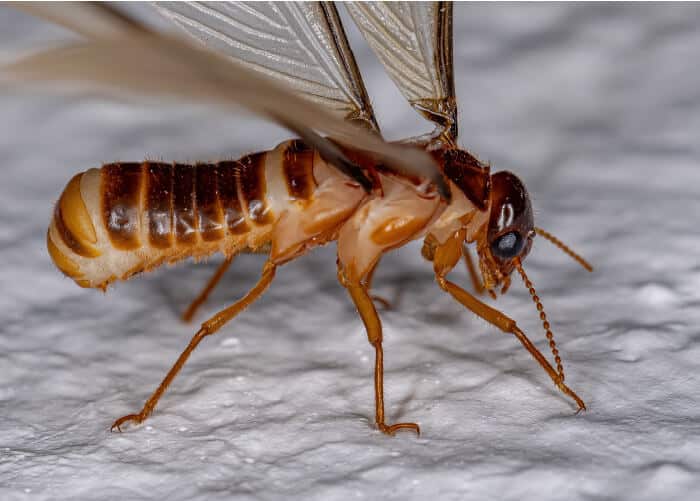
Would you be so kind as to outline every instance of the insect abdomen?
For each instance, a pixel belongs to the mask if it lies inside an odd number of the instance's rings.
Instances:
[[[113,163],[77,175],[70,181],[58,202],[48,234],[49,252],[56,265],[81,286],[103,288],[116,279],[125,279],[138,272],[151,269],[164,262],[173,262],[189,256],[202,257],[218,251],[230,256],[245,249],[256,250],[269,243],[272,226],[284,202],[311,194],[315,186],[311,172],[313,152],[296,141],[290,141],[271,151],[248,155],[237,161],[224,161],[212,164],[168,164],[159,162]],[[268,189],[270,175],[285,178],[284,196],[272,196]],[[294,156],[293,166],[289,161],[289,154]]]
[[[122,250],[134,250],[144,245],[158,249],[168,249],[191,246],[204,242],[216,242],[228,236],[246,234],[254,226],[264,225],[272,221],[265,199],[264,153],[248,156],[238,162],[225,162],[193,165],[146,162],[139,164],[110,164],[102,167],[102,211],[107,232],[113,247]],[[243,204],[247,210],[244,215]]]

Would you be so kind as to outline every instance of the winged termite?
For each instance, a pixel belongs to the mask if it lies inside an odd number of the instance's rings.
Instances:
[[[349,13],[412,107],[437,126],[431,134],[394,144],[384,142],[335,6],[330,3],[163,3],[156,8],[203,43],[204,49],[178,37],[156,33],[124,15],[97,4],[89,8],[109,27],[109,36],[84,26],[64,8],[60,22],[87,36],[89,41],[36,54],[4,68],[6,78],[34,81],[73,82],[105,92],[174,97],[248,108],[289,128],[302,137],[234,161],[191,165],[156,162],[114,163],[80,173],[69,182],[59,200],[48,233],[48,249],[57,267],[83,287],[106,288],[110,283],[191,256],[200,257],[220,252],[227,256],[223,266],[185,315],[190,318],[238,252],[261,251],[268,255],[259,281],[243,298],[205,322],[140,412],[115,420],[113,429],[145,420],[197,345],[261,296],[274,279],[276,268],[318,246],[337,240],[339,281],[347,290],[362,319],[375,353],[376,426],[389,435],[402,428],[418,430],[417,423],[387,424],[384,415],[382,326],[370,293],[371,277],[382,255],[413,240],[424,237],[423,256],[432,263],[438,285],[471,311],[519,340],[549,375],[557,387],[584,409],[584,403],[564,382],[564,371],[543,306],[522,266],[537,233],[551,241],[589,269],[589,265],[552,235],[535,227],[529,196],[522,182],[511,172],[490,173],[490,167],[457,145],[457,110],[452,73],[452,5],[448,3],[348,3]],[[467,244],[476,246],[480,279],[474,266],[467,267],[477,290],[506,293],[513,270],[517,270],[536,305],[555,360],[554,368],[513,320],[446,278],[462,256],[471,264]]]

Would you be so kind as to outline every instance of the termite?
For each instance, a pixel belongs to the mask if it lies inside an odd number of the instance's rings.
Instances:
[[[549,234],[535,227],[530,200],[523,183],[508,171],[491,174],[489,167],[464,150],[448,149],[433,152],[453,196],[447,204],[433,187],[426,187],[421,181],[384,169],[353,152],[347,153],[370,172],[375,180],[370,192],[323,160],[319,153],[296,139],[265,152],[248,155],[236,161],[191,165],[153,162],[109,164],[77,175],[69,182],[59,200],[48,233],[48,249],[56,265],[81,286],[104,289],[111,283],[191,256],[203,257],[219,251],[226,257],[222,269],[241,251],[270,249],[260,280],[242,299],[204,322],[153,395],[139,412],[119,418],[112,426],[118,431],[125,422],[139,423],[146,419],[196,346],[261,296],[273,280],[277,267],[322,244],[338,241],[338,280],[348,291],[362,319],[375,354],[376,424],[382,431],[392,434],[403,427],[419,430],[417,423],[386,424],[384,415],[382,325],[370,295],[370,277],[383,254],[423,236],[423,256],[432,263],[438,285],[474,313],[518,339],[548,373],[558,388],[575,401],[579,409],[585,409],[585,404],[564,382],[564,371],[542,303],[521,265],[538,233],[576,257],[586,268],[588,264]],[[514,269],[521,275],[538,309],[556,362],[556,370],[513,321],[446,278],[462,257],[468,258],[467,244],[475,244],[485,291],[507,290]],[[196,309],[190,306],[185,316],[190,319]],[[194,304],[202,303],[203,295]]]
[[[80,23],[65,10],[43,13],[89,38],[89,42],[34,55],[4,69],[7,76],[32,81],[78,81],[104,91],[187,98],[228,106],[240,104],[285,126],[301,137],[266,151],[216,163],[188,164],[155,162],[113,163],[78,174],[66,186],[57,204],[47,237],[48,250],[57,267],[83,287],[106,289],[111,282],[190,257],[201,258],[218,252],[226,256],[223,264],[184,316],[190,319],[237,254],[248,250],[268,254],[259,280],[243,298],[206,320],[141,410],[115,420],[112,430],[147,419],[194,349],[261,296],[273,280],[278,267],[321,245],[337,241],[337,276],[360,315],[374,351],[375,425],[391,436],[400,429],[420,430],[416,422],[387,423],[384,410],[382,325],[370,292],[373,273],[383,255],[414,240],[423,238],[422,255],[431,262],[438,286],[475,314],[518,339],[579,411],[586,408],[581,398],[565,384],[564,369],[544,307],[522,265],[537,235],[549,240],[590,271],[590,264],[549,233],[535,226],[529,194],[520,179],[509,171],[491,173],[491,167],[457,145],[457,108],[452,71],[452,5],[438,2],[430,4],[357,3],[348,6],[350,14],[412,106],[437,127],[433,133],[398,144],[385,143],[334,5],[325,3],[228,5],[222,11],[189,3],[158,7],[197,38],[225,53],[231,60],[218,56],[179,38],[159,34],[106,5],[91,5],[88,12],[100,19],[100,26]],[[555,361],[553,367],[514,321],[446,277],[463,258],[477,292],[506,293],[514,270],[520,275],[538,312]],[[469,258],[469,244],[477,249],[479,274]],[[422,26],[430,30],[407,34],[406,26]],[[217,46],[223,34],[237,42]],[[278,83],[291,85],[293,93]]]

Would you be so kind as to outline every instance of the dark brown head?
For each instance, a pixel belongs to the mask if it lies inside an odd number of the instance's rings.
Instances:
[[[515,267],[516,260],[522,261],[529,253],[535,233],[532,208],[528,194],[522,182],[513,173],[503,171],[491,175],[490,208],[489,221],[484,235],[478,245],[478,251],[480,258],[480,266],[484,282],[487,289],[492,289],[502,284],[504,293],[510,282],[509,277]]]

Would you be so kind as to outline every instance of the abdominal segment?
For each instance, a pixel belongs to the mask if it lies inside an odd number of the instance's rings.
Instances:
[[[81,286],[105,288],[111,281],[128,278],[136,273],[192,256],[198,259],[219,251],[230,256],[242,251],[255,251],[272,246],[280,262],[303,250],[300,241],[316,238],[319,244],[334,238],[331,229],[351,215],[364,196],[364,191],[322,160],[318,154],[300,141],[292,140],[281,144],[273,150],[247,155],[238,160],[193,164],[153,162],[129,163],[115,162],[76,175],[68,184],[58,202],[48,233],[47,246],[54,263]]]

